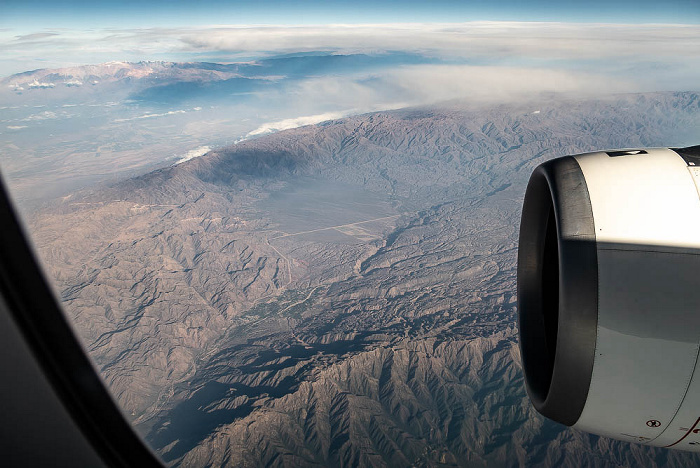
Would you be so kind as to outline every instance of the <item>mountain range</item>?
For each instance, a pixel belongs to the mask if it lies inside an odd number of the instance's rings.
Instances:
[[[27,222],[48,274],[55,280],[57,294],[114,395],[146,439],[172,466],[504,466],[622,467],[700,465],[697,455],[649,448],[584,434],[541,418],[528,403],[524,390],[517,343],[515,271],[520,210],[527,177],[538,164],[554,157],[600,149],[690,145],[697,142],[700,125],[700,94],[686,92],[633,94],[594,99],[541,99],[502,105],[467,105],[460,103],[365,114],[289,130],[215,149],[204,155],[113,184],[68,194],[33,214]]]

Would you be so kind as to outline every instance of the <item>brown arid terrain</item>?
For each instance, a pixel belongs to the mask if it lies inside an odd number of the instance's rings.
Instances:
[[[599,149],[685,145],[700,131],[700,94],[689,92],[634,94],[587,100],[552,99],[524,104],[472,107],[454,105],[365,114],[252,139],[106,187],[76,192],[38,210],[28,222],[48,274],[55,280],[56,292],[113,393],[145,438],[172,466],[304,466],[648,467],[700,465],[697,455],[632,445],[584,434],[542,419],[529,404],[524,391],[517,342],[515,271],[520,210],[526,182],[535,166],[554,157]]]

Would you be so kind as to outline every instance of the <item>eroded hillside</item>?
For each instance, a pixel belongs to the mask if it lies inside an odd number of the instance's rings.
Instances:
[[[515,265],[520,208],[525,185],[534,166],[553,157],[603,148],[675,145],[700,128],[700,97],[694,93],[626,95],[605,100],[556,102],[469,109],[414,109],[364,115],[284,132],[246,142],[103,189],[73,194],[41,213],[32,222],[38,248],[68,312],[116,396],[151,443],[175,466],[685,466],[698,460],[683,453],[658,451],[588,436],[542,420],[525,400],[516,342]]]

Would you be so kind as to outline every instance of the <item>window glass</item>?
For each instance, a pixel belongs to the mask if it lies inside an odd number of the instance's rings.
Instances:
[[[516,259],[522,197],[533,168],[554,157],[602,149],[688,146],[699,143],[700,10],[688,1],[632,9],[632,2],[596,2],[573,9],[548,2],[459,5],[453,2],[305,2],[168,4],[156,1],[53,4],[9,1],[0,10],[0,168],[58,298],[114,396],[136,428],[166,463],[181,466],[441,466],[635,465],[648,457],[660,465],[689,466],[692,456],[588,436],[541,418],[527,400],[520,366],[516,317]]]

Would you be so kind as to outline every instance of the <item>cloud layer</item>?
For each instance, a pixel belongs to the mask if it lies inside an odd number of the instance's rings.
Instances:
[[[697,25],[630,25],[547,23],[475,22],[458,24],[397,24],[375,25],[339,25],[308,27],[213,27],[207,30],[187,31],[176,33],[178,40],[185,45],[184,50],[239,52],[332,50],[348,53],[402,50],[467,58],[507,58],[574,59],[602,59],[614,57],[700,57],[700,32]]]
[[[251,131],[245,136],[245,139],[252,137],[289,129],[307,125],[312,125],[331,120],[342,118],[352,113],[353,112],[331,112],[327,113],[308,116],[303,116],[266,123]]]
[[[187,88],[174,86],[172,96],[163,94],[171,88],[159,87],[155,97],[146,92],[136,96],[143,111],[126,111],[111,123],[144,122],[185,113],[209,104],[208,114],[233,121],[237,140],[358,113],[454,100],[487,101],[537,100],[545,93],[592,95],[625,92],[698,90],[700,79],[700,29],[695,25],[644,25],[494,22],[476,22],[455,24],[390,24],[299,26],[217,26],[177,29],[156,28],[136,29],[27,31],[21,34],[8,29],[0,31],[0,75],[37,68],[69,67],[84,64],[111,63],[98,67],[71,68],[57,85],[44,79],[6,80],[6,89],[21,98],[49,99],[51,94],[74,92],[76,96],[98,91],[103,82],[93,77],[109,69],[119,76],[125,63],[145,60],[240,63],[221,76],[221,87],[211,86],[203,91],[193,86],[193,96],[185,103]],[[167,63],[138,65],[129,73],[135,81],[153,75]],[[331,55],[364,54],[371,59],[341,61]],[[57,118],[46,113],[25,117],[24,122]],[[303,53],[327,55],[316,60],[296,61]],[[204,93],[219,90],[214,99]]]
[[[402,51],[483,63],[514,65],[546,63],[556,63],[561,66],[627,65],[653,63],[694,65],[700,61],[700,29],[695,25],[630,25],[546,23],[474,22],[457,24],[426,24],[338,25],[287,27],[264,26],[215,26],[193,29],[136,29],[88,31],[63,30],[43,31],[20,35],[8,30],[0,31],[0,47],[4,51],[0,63],[0,75],[38,68],[43,64],[53,67],[121,60],[135,61],[143,60],[197,61],[202,58],[212,61],[231,60],[283,53],[324,50],[342,53],[380,53],[390,51]]]

